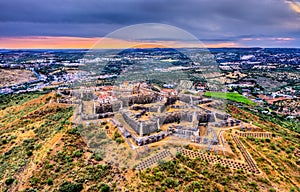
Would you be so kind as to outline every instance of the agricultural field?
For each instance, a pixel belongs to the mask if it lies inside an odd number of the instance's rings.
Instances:
[[[249,105],[255,105],[255,103],[247,98],[243,96],[238,93],[232,92],[205,92],[204,94],[205,96],[219,99],[224,99],[232,101]]]

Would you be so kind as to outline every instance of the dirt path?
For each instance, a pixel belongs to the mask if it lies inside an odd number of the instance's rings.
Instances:
[[[53,136],[51,140],[47,141],[43,146],[35,155],[35,162],[34,162],[31,160],[23,171],[16,175],[16,179],[18,180],[18,184],[15,187],[11,188],[11,191],[21,191],[25,189],[27,187],[29,187],[25,185],[29,183],[28,182],[34,171],[38,169],[37,165],[45,159],[47,155],[47,151],[50,149],[54,148],[56,144],[60,141],[64,133],[60,132]],[[34,163],[37,162],[39,163]]]
[[[66,130],[62,132],[58,132],[57,134],[53,135],[53,137],[48,139],[39,150],[34,153],[34,163],[32,159],[25,167],[23,171],[19,172],[16,176],[16,180],[18,180],[18,181],[17,185],[11,187],[10,191],[21,191],[28,187],[28,182],[34,171],[38,169],[37,165],[45,159],[48,154],[47,153],[49,149],[51,149],[55,148],[56,145],[61,139],[67,130],[71,129],[72,125],[69,125],[67,129]],[[71,122],[73,117],[71,117],[70,120]],[[46,105],[42,107],[46,107],[48,105]],[[67,106],[69,105],[64,105]]]

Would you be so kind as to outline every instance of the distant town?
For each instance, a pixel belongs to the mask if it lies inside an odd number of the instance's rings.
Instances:
[[[205,79],[212,77],[201,77],[196,73],[202,73],[191,65],[191,60],[186,55],[193,57],[197,57],[197,52],[193,49],[183,49],[176,51],[169,49],[158,49],[152,50],[141,50],[137,49],[121,51],[113,51],[119,55],[107,53],[100,58],[96,56],[88,58],[86,56],[89,50],[0,50],[0,56],[1,60],[0,67],[2,75],[1,74],[0,94],[5,94],[45,90],[66,89],[71,87],[76,81],[80,81],[83,78],[84,64],[93,62],[104,63],[101,73],[93,77],[103,81],[115,78],[122,73],[124,66],[128,67],[134,63],[139,62],[150,62],[154,59],[158,62],[162,63],[167,62],[173,65],[166,70],[183,70],[196,74],[189,79],[193,82],[193,87],[194,93],[203,92],[207,91],[205,87]],[[300,84],[299,79],[300,65],[299,49],[281,49],[271,48],[267,49],[257,48],[220,48],[218,49],[210,49],[209,52],[213,55],[219,69],[221,83],[225,85],[228,92],[236,92],[248,98],[258,104],[258,106],[267,106],[275,112],[291,119],[299,119],[300,111],[297,102],[300,96]],[[272,112],[260,109],[264,113],[269,114]],[[173,86],[165,84],[164,88],[170,88]]]

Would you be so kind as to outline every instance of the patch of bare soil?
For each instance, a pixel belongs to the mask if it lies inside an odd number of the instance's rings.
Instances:
[[[34,73],[28,70],[18,69],[0,69],[0,87],[13,85],[22,83],[34,80],[37,78],[34,75]]]

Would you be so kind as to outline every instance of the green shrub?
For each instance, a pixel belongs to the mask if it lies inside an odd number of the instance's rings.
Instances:
[[[41,144],[37,144],[35,147],[36,150],[41,148],[42,145]]]
[[[1,142],[3,143],[1,144],[7,144],[7,140],[5,139],[4,138]]]
[[[255,138],[251,136],[247,136],[246,138],[251,141],[255,141]]]
[[[103,159],[103,158],[101,154],[96,154],[95,156],[95,160],[98,161],[104,160]]]
[[[113,138],[114,140],[122,136],[120,134],[117,130],[114,132]]]
[[[276,150],[276,148],[275,144],[271,143],[270,147],[272,150]]]
[[[249,185],[255,188],[257,188],[257,186],[258,186],[256,182],[249,182]]]
[[[124,143],[124,139],[120,138],[116,138],[116,142],[119,144]]]
[[[7,185],[11,185],[14,181],[14,178],[9,178],[5,180],[5,184]]]
[[[285,150],[287,154],[293,153],[292,152],[292,150],[290,148],[286,148]]]
[[[59,191],[62,192],[80,192],[83,188],[83,184],[81,183],[77,183],[65,182],[59,187]]]
[[[31,179],[30,177],[30,184],[33,185],[37,185],[40,181],[40,179],[36,177],[32,177]]]
[[[292,188],[291,187],[290,192],[296,192],[297,190],[297,188]],[[298,191],[299,191],[299,190],[298,189]]]
[[[295,146],[291,146],[293,145],[289,146],[289,147],[293,152],[295,148]]]
[[[32,151],[29,151],[26,153],[28,157],[32,156],[33,155]]]
[[[103,192],[109,192],[110,191],[110,187],[106,184],[102,184],[100,188],[100,191]]]
[[[81,149],[79,150],[77,150],[73,152],[73,156],[76,157],[81,157],[83,153],[83,150]]]
[[[53,185],[53,179],[52,178],[48,178],[47,183],[49,185]]]

